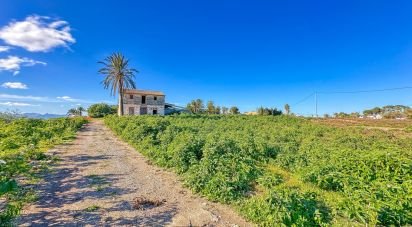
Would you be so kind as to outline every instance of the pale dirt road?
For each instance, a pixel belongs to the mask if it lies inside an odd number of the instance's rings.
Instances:
[[[159,226],[252,226],[240,217],[228,206],[209,202],[184,188],[175,174],[148,164],[147,159],[125,143],[121,141],[100,121],[93,121],[87,125],[79,132],[76,139],[69,144],[61,145],[49,152],[59,157],[60,161],[53,165],[51,171],[45,175],[44,182],[40,182],[37,187],[39,191],[39,200],[35,203],[26,207],[17,221],[18,226]],[[162,202],[161,206],[146,206],[142,209],[134,209],[134,201],[136,197]]]

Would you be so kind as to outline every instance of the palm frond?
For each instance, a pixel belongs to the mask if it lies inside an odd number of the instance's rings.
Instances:
[[[125,58],[124,54],[118,53],[114,53],[101,61],[97,62],[102,65],[102,69],[101,67],[97,72],[105,76],[101,83],[102,83],[104,88],[110,90],[111,95],[114,96],[119,93],[120,93],[125,89],[132,89],[136,88],[135,80],[135,74],[139,73],[139,71],[133,68],[129,68],[129,60]]]

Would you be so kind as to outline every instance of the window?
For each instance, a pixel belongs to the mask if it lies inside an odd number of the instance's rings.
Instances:
[[[129,115],[134,115],[134,107],[129,107]]]
[[[158,114],[157,109],[153,109],[153,115],[157,115]]]
[[[130,99],[133,99],[133,95],[130,95]]]
[[[146,102],[146,96],[142,96],[142,104],[145,104]]]
[[[154,96],[154,100],[156,101],[157,100],[157,96]]]

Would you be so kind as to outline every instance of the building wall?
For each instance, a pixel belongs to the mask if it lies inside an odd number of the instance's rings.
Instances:
[[[130,107],[134,107],[134,115],[142,115],[141,111],[141,107],[146,107],[147,109],[147,115],[153,115],[153,110],[157,109],[157,115],[165,115],[165,96],[163,95],[157,96],[153,95],[135,94],[125,93],[123,97],[123,101],[124,113],[126,115],[130,115],[129,110]],[[142,95],[146,96],[146,100],[145,104],[142,104]],[[131,98],[131,95],[133,95],[133,98]],[[155,99],[156,96],[156,101]]]
[[[153,115],[153,110],[157,109],[157,115],[161,115],[161,116],[165,115],[165,109],[164,105],[142,105],[128,104],[124,104],[124,114],[127,115],[131,115],[129,112],[129,108],[132,107],[134,108],[134,115],[142,115],[141,112],[141,107],[146,107],[147,109],[147,115]]]
[[[130,104],[141,105],[142,103],[142,95],[138,94],[124,94],[124,97],[123,102],[126,104]],[[165,96],[159,96],[149,95],[145,95],[146,97],[146,105],[164,105],[165,103]],[[130,98],[130,95],[133,95],[133,99]],[[153,100],[156,96],[157,100]]]

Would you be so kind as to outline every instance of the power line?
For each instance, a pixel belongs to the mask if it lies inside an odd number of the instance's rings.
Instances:
[[[317,116],[318,102],[318,94],[351,94],[364,93],[383,92],[388,91],[401,90],[412,89],[412,86],[405,86],[403,87],[388,88],[382,89],[375,89],[367,90],[347,91],[328,91],[330,92],[324,91],[318,92],[316,91],[307,96],[293,105],[291,106],[296,106],[306,101],[313,96],[315,96],[315,111]]]
[[[291,106],[295,106],[300,104],[304,102],[310,98],[317,93],[315,92],[312,93],[296,103]]]
[[[340,91],[322,92],[316,92],[319,94],[346,94],[363,93],[381,92],[387,91],[402,90],[408,89],[412,89],[412,87],[410,86],[407,86],[403,87],[392,88],[380,89],[367,90],[349,91]]]

